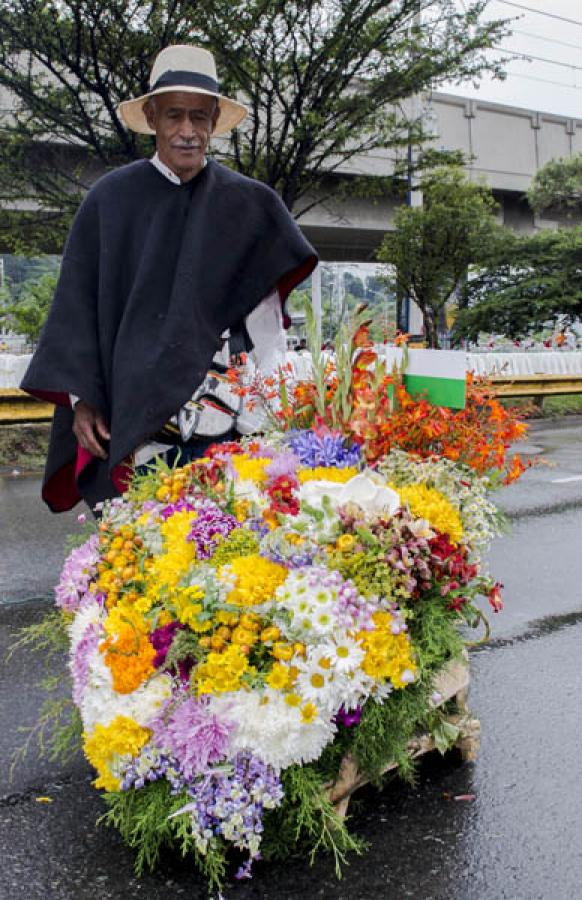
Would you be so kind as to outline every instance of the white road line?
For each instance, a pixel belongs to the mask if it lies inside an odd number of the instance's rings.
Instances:
[[[557,484],[573,482],[582,481],[582,475],[575,475],[577,476],[564,477],[566,478],[553,479],[551,483]]]

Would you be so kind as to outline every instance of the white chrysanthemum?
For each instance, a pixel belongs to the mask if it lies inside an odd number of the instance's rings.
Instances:
[[[68,631],[71,644],[71,657],[86,631],[91,625],[101,623],[105,617],[102,607],[97,601],[91,600],[84,600],[82,605],[78,610],[68,627]]]
[[[314,703],[319,710],[325,710],[330,716],[334,713],[336,708],[339,708],[337,693],[333,683],[332,674],[324,672],[316,666],[310,666],[299,673],[294,688],[306,702]]]
[[[144,728],[149,721],[157,715],[163,702],[171,696],[172,688],[172,677],[166,673],[155,674],[148,682],[129,694],[120,694],[113,689],[111,673],[103,660],[103,656],[97,648],[90,657],[87,683],[80,711],[85,731],[91,733],[97,724],[108,725],[115,717],[120,715],[133,719]]]
[[[319,714],[313,722],[303,723],[301,716],[301,708],[288,706],[282,693],[267,688],[264,692],[243,690],[211,697],[209,709],[221,718],[235,723],[236,728],[231,740],[231,747],[234,752],[246,750],[251,752],[279,771],[293,764],[304,764],[319,758],[325,746],[332,741],[336,730],[335,723]]]
[[[365,652],[358,642],[344,633],[337,632],[332,635],[331,639],[318,649],[320,653],[330,660],[330,664],[334,671],[342,673],[356,670],[360,665],[365,656]]]
[[[366,674],[363,670],[358,668],[350,672],[336,672],[334,679],[342,698],[342,704],[346,710],[352,709],[359,705],[363,705],[368,698],[376,688],[377,682],[370,676]]]
[[[312,567],[291,571],[284,584],[277,589],[275,596],[278,608],[286,613],[276,617],[276,623],[286,635],[299,639],[321,638],[331,635],[338,627],[336,611],[339,600],[339,591],[342,581],[338,574]]]

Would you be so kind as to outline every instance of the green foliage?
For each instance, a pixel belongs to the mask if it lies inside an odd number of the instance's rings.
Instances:
[[[16,640],[12,643],[7,656],[7,662],[19,651],[36,652],[42,655],[48,669],[56,659],[62,659],[68,648],[69,642],[65,616],[60,610],[51,609],[39,622],[35,622],[19,630],[16,635]]]
[[[499,75],[500,63],[486,52],[503,38],[507,30],[504,21],[481,18],[488,0],[470,0],[462,10],[453,0],[428,0],[422,4],[424,25],[415,24],[419,0],[387,4],[384,0],[311,0],[307,3],[282,3],[277,0],[189,0],[139,2],[130,6],[123,0],[4,0],[0,10],[0,87],[16,99],[14,120],[5,120],[1,135],[0,200],[16,203],[16,211],[3,216],[0,239],[22,247],[44,247],[49,238],[59,247],[80,197],[99,172],[151,153],[152,140],[127,130],[116,111],[119,101],[147,93],[151,63],[161,48],[174,43],[197,43],[215,53],[223,94],[243,97],[250,110],[248,125],[232,133],[218,153],[229,165],[272,186],[298,215],[337,192],[338,179],[350,189],[367,192],[374,188],[370,179],[351,180],[338,175],[343,165],[377,148],[401,148],[412,130],[420,143],[421,129],[395,112],[406,97],[435,88],[450,78],[474,79],[487,70]],[[18,212],[23,203],[34,202],[35,213]]]
[[[523,336],[551,321],[577,319],[582,313],[582,226],[570,229],[544,230],[529,236],[507,235],[504,243],[494,250],[467,284],[468,307],[460,311],[455,321],[455,335],[476,341],[480,332],[497,333],[513,337]]]
[[[528,200],[533,210],[538,213],[549,210],[559,213],[563,213],[569,217],[582,211],[582,152],[570,157],[551,160],[538,170],[531,183],[527,193]]]
[[[410,636],[417,653],[417,660],[421,681],[428,682],[450,660],[461,656],[464,646],[464,642],[458,631],[460,622],[458,616],[446,607],[446,603],[439,598],[422,598],[412,604],[409,608],[407,619]]]
[[[16,652],[37,653],[41,656],[47,673],[41,681],[40,686],[48,695],[42,703],[37,722],[30,728],[22,729],[26,735],[24,742],[14,753],[10,768],[10,778],[18,764],[24,760],[33,745],[37,746],[40,757],[46,756],[52,761],[59,761],[64,764],[81,749],[82,724],[78,709],[70,698],[69,677],[61,672],[62,662],[68,650],[69,642],[65,616],[60,610],[51,610],[43,619],[20,630],[7,655],[7,663]],[[55,697],[54,693],[63,691],[63,685],[69,688],[65,697]]]
[[[335,811],[325,792],[325,783],[314,765],[288,767],[282,774],[284,797],[282,806],[265,814],[265,830],[261,847],[261,852],[265,859],[283,859],[289,856],[291,847],[295,853],[308,851],[311,863],[320,850],[331,853],[334,858],[336,874],[339,879],[349,852],[361,853],[364,848],[362,842],[349,833],[345,821]]]
[[[436,749],[443,755],[454,747],[459,737],[461,730],[458,726],[449,721],[445,711],[441,708],[437,708],[430,713],[427,720],[428,730],[434,740]]]
[[[400,296],[407,296],[416,302],[424,316],[425,336],[430,347],[438,347],[438,324],[446,306],[462,288],[468,267],[505,241],[505,230],[498,225],[495,215],[496,204],[489,187],[469,182],[461,169],[442,167],[426,174],[420,184],[423,194],[423,207],[401,207],[396,211],[394,223],[396,229],[386,235],[378,253],[378,260],[391,265],[387,272],[387,281]]]
[[[413,780],[414,764],[407,750],[407,745],[423,723],[426,713],[428,703],[429,689],[427,684],[418,683],[393,692],[388,702],[379,705],[371,699],[365,704],[360,725],[355,731],[355,736],[351,749],[360,771],[376,784],[380,783],[382,773],[388,763],[393,762],[397,763],[399,776],[407,780]]]
[[[0,323],[8,327],[15,332],[26,336],[30,342],[34,342],[38,340],[43,325],[46,319],[56,286],[57,276],[51,273],[46,273],[36,281],[26,281],[19,295],[18,300],[3,307],[0,311]]]
[[[135,865],[136,874],[140,875],[147,871],[154,871],[164,847],[178,847],[183,857],[190,853],[194,855],[198,867],[208,879],[209,889],[220,888],[226,874],[226,856],[222,846],[215,842],[211,843],[206,854],[197,852],[192,836],[190,818],[187,814],[169,818],[192,799],[185,791],[173,797],[170,784],[164,780],[146,784],[142,789],[107,793],[103,794],[103,799],[109,808],[99,821],[118,829],[122,837],[129,847],[136,850]]]

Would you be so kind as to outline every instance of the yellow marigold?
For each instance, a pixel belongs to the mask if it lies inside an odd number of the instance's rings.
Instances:
[[[231,456],[231,463],[240,480],[250,480],[260,486],[265,484],[267,477],[265,472],[266,466],[272,462],[271,458],[251,458],[246,454],[239,454]]]
[[[198,585],[193,585],[177,591],[172,595],[172,602],[177,619],[194,631],[200,633],[208,631],[212,628],[211,620],[200,617],[203,612],[203,606],[201,602],[204,596],[204,590]]]
[[[274,663],[271,670],[266,679],[266,682],[268,686],[276,690],[281,690],[288,687],[290,681],[288,668],[280,663]]]
[[[233,560],[227,565],[221,567],[219,577],[226,582],[232,581],[233,586],[227,598],[229,604],[240,606],[252,606],[260,604],[272,599],[276,590],[287,578],[288,570],[284,567],[264,558],[257,554],[251,554]]]
[[[247,671],[249,667],[247,658],[238,646],[230,644],[223,653],[209,652],[207,659],[196,668],[194,677],[197,689],[199,694],[209,694],[235,691],[239,689],[242,675]]]
[[[116,716],[107,727],[98,723],[90,736],[84,734],[84,751],[88,760],[97,771],[99,776],[94,783],[96,787],[111,791],[119,790],[121,785],[117,772],[120,763],[135,757],[150,738],[151,731],[138,725],[134,720],[124,716]]]
[[[175,589],[181,579],[196,559],[195,544],[186,540],[191,529],[192,521],[197,517],[193,511],[181,511],[175,513],[165,522],[161,525],[160,530],[164,540],[165,553],[155,558],[147,572],[146,585],[146,595],[152,606],[158,600],[163,589],[171,591]]]
[[[333,467],[317,467],[313,468],[301,468],[297,470],[297,475],[298,479],[302,484],[309,481],[316,480],[330,481],[332,482],[345,483],[358,474],[358,469],[354,467],[339,468]]]
[[[114,609],[110,610],[104,625],[104,629],[109,636],[119,635],[128,628],[137,634],[144,635],[149,633],[149,626],[140,612],[134,604],[126,603],[121,601]]]
[[[361,664],[363,671],[377,681],[390,680],[394,687],[400,689],[406,687],[410,679],[403,678],[405,673],[415,676],[416,668],[412,654],[412,646],[408,637],[405,633],[393,634],[391,630],[392,618],[389,612],[380,611],[373,614],[374,630],[359,632],[358,638],[366,654]]]
[[[407,504],[415,517],[426,519],[434,530],[447,534],[451,542],[455,544],[459,542],[463,534],[462,522],[458,511],[442,493],[422,483],[418,484],[398,487],[402,505]]]

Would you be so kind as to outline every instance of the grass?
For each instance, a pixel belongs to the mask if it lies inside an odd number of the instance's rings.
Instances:
[[[561,396],[528,397],[516,398],[505,398],[501,401],[504,406],[514,408],[524,417],[529,419],[538,418],[556,418],[564,416],[582,414],[582,394],[572,394]]]
[[[20,425],[0,425],[0,468],[6,468],[30,471],[40,471],[44,468],[50,431],[50,424],[22,424]]]

